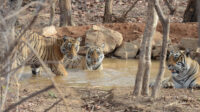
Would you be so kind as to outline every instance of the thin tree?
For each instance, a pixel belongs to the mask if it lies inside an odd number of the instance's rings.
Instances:
[[[146,21],[146,25],[143,38],[142,40],[142,44],[140,50],[140,56],[139,60],[138,69],[136,77],[134,90],[133,93],[136,96],[140,95],[142,87],[143,87],[144,92],[141,93],[146,94],[148,94],[148,87],[149,75],[151,63],[151,58],[148,56],[151,56],[151,42],[153,34],[157,25],[157,16],[155,12],[153,0],[148,0],[147,16]],[[144,82],[142,83],[143,80],[148,82]],[[144,65],[147,64],[147,66]],[[142,85],[143,83],[144,85],[144,86]],[[144,75],[145,72],[145,77]]]
[[[198,49],[199,51],[197,52],[200,52],[200,0],[197,1],[197,5],[198,19],[198,39],[199,37],[198,42]]]
[[[163,34],[162,49],[160,57],[161,57],[160,62],[159,72],[156,78],[156,81],[154,86],[153,87],[152,93],[152,97],[155,97],[153,98],[157,97],[158,89],[159,91],[160,86],[165,70],[165,63],[167,52],[168,44],[169,34],[170,28],[169,30],[170,23],[169,25],[170,21],[169,17],[165,17],[160,7],[159,2],[158,0],[155,0],[155,8],[160,20],[163,27]]]
[[[107,23],[112,22],[112,12],[113,4],[113,0],[105,0],[105,8],[103,20],[103,23]]]
[[[155,32],[157,25],[158,21],[158,17],[154,7],[154,3],[153,0],[149,0],[149,6],[148,4],[149,16],[148,21],[151,22],[152,22],[149,30],[150,30],[148,35],[149,37],[148,36],[147,41],[146,45],[147,44],[146,48],[145,61],[146,59],[145,70],[143,79],[142,94],[143,95],[149,95],[149,81],[150,77],[151,65],[151,57],[152,43],[153,35]]]
[[[52,0],[51,2],[50,11],[50,18],[49,25],[53,25],[54,21],[55,14],[55,10],[56,0]]]
[[[72,26],[73,25],[72,16],[72,15],[71,0],[59,0],[60,14],[60,24],[61,28],[63,26]]]

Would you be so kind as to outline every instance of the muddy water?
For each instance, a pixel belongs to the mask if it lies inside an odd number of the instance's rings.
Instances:
[[[95,71],[79,70],[75,69],[71,70],[67,70],[68,72],[68,76],[66,77],[54,77],[57,83],[64,84],[67,86],[73,86],[71,87],[80,86],[96,86],[111,87],[115,86],[119,87],[128,86],[133,86],[134,84],[137,68],[138,60],[128,59],[130,60],[112,59],[108,58],[110,59],[104,59],[103,64],[103,68],[105,68],[101,71]],[[31,84],[38,83],[43,85],[46,84],[46,85],[51,83],[51,82],[46,74],[43,72],[38,76],[32,77],[30,68],[26,68],[22,75],[20,77],[21,82],[25,83],[26,84]],[[158,72],[159,66],[159,61],[152,61],[151,78],[151,82],[155,78]],[[169,76],[170,74],[171,73],[167,70],[166,69],[165,76]]]

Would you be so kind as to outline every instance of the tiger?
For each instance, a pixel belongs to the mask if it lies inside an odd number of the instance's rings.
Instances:
[[[37,52],[39,56],[45,63],[55,75],[67,76],[67,72],[65,68],[62,64],[62,62],[64,58],[64,56],[69,59],[73,59],[73,58],[77,57],[77,51],[79,50],[81,39],[81,37],[75,38],[64,36],[62,38],[50,37],[46,37],[30,30],[29,30],[25,32],[25,33],[21,38],[21,40],[25,40],[30,43],[31,47]],[[21,44],[17,46],[17,48],[19,51],[17,55],[14,63],[13,66],[18,66],[23,63],[21,62],[26,62],[25,65],[30,65],[30,66],[32,70],[32,74],[35,75],[39,74],[41,65],[37,56],[33,54],[32,49],[31,51],[25,43],[23,43]],[[22,31],[20,30],[16,30],[16,38],[18,38]]]
[[[87,51],[85,56],[80,56],[74,60],[69,60],[69,59],[64,57],[64,61],[63,62],[66,69],[72,69],[77,68],[75,69],[90,70],[101,70],[103,69],[103,65],[102,63],[104,58],[104,54],[103,50],[105,46],[105,44],[100,45],[102,46],[92,45],[86,44]]]
[[[200,86],[200,79],[199,66],[198,62],[194,60],[190,57],[190,53],[188,52],[182,52],[178,50],[174,51],[167,51],[166,63],[169,70],[171,71],[172,75],[161,82],[163,88],[198,88],[199,90]]]

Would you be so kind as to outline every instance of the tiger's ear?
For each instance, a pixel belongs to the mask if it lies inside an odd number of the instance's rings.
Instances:
[[[105,46],[104,42],[103,45],[102,43],[100,47],[101,47],[103,50]]]
[[[186,57],[190,57],[191,53],[191,50],[190,49],[186,49],[184,53],[186,56]]]
[[[82,41],[82,38],[80,37],[79,36],[76,40],[80,42]]]
[[[65,35],[66,36],[63,36],[64,43],[67,39],[71,38]]]

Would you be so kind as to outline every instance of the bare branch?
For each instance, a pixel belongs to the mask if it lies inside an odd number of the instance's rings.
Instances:
[[[161,22],[164,23],[165,23],[166,20],[162,11],[159,4],[158,0],[155,0],[155,8]]]
[[[6,86],[5,91],[3,95],[3,96],[0,107],[0,111],[2,111],[4,109],[4,105],[7,98],[7,95],[9,87],[10,79],[11,74],[10,72],[7,76],[6,81]]]
[[[41,90],[31,94],[31,95],[28,96],[15,103],[11,105],[6,109],[5,108],[4,112],[7,112],[13,109],[18,105],[19,105],[24,102],[33,97],[37,96],[37,95],[47,91],[55,87],[53,86],[55,85],[51,85]]]
[[[168,0],[164,0],[164,2],[165,2],[167,6],[170,11],[170,15],[173,15],[175,13],[176,9],[177,8],[175,8],[170,4]]]
[[[20,40],[25,33],[30,27],[31,29],[32,24],[33,25],[37,18],[40,11],[41,11],[42,7],[40,6],[38,6],[36,11],[35,12],[32,20],[20,35],[13,43],[10,47],[10,51],[8,51],[5,55],[5,59],[2,60],[2,63],[4,63],[11,58],[12,55],[10,54],[14,54],[14,52],[16,48],[15,46],[19,45],[21,41]],[[40,0],[43,1],[45,0]]]
[[[136,0],[128,10],[123,14],[122,13],[122,17],[125,17],[126,19],[126,17],[130,11],[134,8],[138,1],[139,1],[141,0]]]

